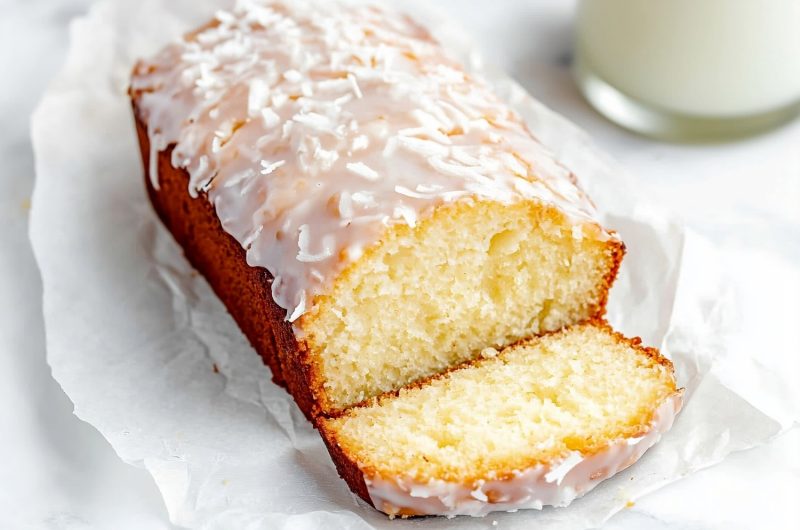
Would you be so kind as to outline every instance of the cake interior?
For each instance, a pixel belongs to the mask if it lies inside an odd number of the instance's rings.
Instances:
[[[577,229],[560,211],[532,200],[506,205],[478,200],[440,208],[415,228],[399,225],[338,278],[330,296],[319,297],[310,313],[301,321],[324,391],[322,405],[325,412],[335,411],[439,372],[478,355],[486,347],[500,348],[529,336],[553,330],[600,315],[609,285],[623,252],[622,244],[615,240],[603,242],[590,235],[600,229],[591,223]]]
[[[467,483],[496,473],[498,477],[544,462],[565,457],[572,451],[590,454],[619,439],[639,436],[647,430],[655,408],[676,391],[671,364],[652,350],[642,348],[614,333],[606,326],[580,325],[514,346],[497,355],[449,372],[422,385],[401,390],[398,397],[377,398],[366,406],[352,408],[340,417],[323,421],[323,428],[366,473],[386,477],[409,477],[423,483],[435,479]]]

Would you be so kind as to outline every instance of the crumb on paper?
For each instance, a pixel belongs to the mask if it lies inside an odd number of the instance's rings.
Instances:
[[[212,369],[215,374],[220,372],[218,371],[220,371],[218,366],[217,363],[213,363],[212,365]]]
[[[625,505],[625,509],[629,509],[635,506],[635,502],[631,500],[628,500]]]
[[[493,520],[492,522],[492,526],[496,526],[498,525],[498,521],[497,520]]]
[[[26,198],[21,201],[21,202],[20,206],[22,210],[28,212],[31,208],[31,202],[30,198]]]
[[[230,481],[227,479],[223,479],[221,482],[223,486],[226,486],[230,484]]]

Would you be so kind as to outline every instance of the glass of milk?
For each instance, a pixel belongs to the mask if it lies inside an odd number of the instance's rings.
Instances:
[[[597,110],[623,127],[656,137],[675,140],[715,140],[751,134],[787,121],[800,113],[800,0],[581,0],[577,12],[575,74],[582,92]]]

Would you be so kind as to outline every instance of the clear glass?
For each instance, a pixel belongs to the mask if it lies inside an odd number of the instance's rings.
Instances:
[[[800,114],[800,3],[796,0],[654,0],[642,1],[620,0],[581,0],[576,21],[575,79],[584,95],[597,110],[623,127],[659,138],[682,141],[714,141],[752,134],[781,124]]]

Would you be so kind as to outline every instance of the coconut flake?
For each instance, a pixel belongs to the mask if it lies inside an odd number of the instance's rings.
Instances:
[[[246,236],[242,242],[242,246],[246,249],[249,249],[255,240],[259,237],[263,230],[263,225],[260,225],[254,229],[251,233]]]
[[[281,92],[279,92],[272,95],[271,97],[272,107],[279,109],[289,100],[288,94]]]
[[[401,146],[414,153],[418,154],[427,158],[435,156],[440,157],[446,157],[449,153],[449,148],[446,146],[431,140],[428,140],[414,137],[398,136],[397,139],[397,143]]]
[[[549,483],[556,482],[559,487],[563,480],[572,469],[584,460],[584,458],[582,454],[578,452],[573,452],[557,466],[547,473],[544,478]]]
[[[462,147],[455,147],[451,149],[451,153],[452,158],[462,164],[469,166],[478,166],[481,164],[481,160],[468,152],[468,148]]]
[[[344,190],[340,195],[338,203],[338,211],[341,218],[348,220],[354,218],[354,213],[352,195]]]
[[[510,153],[505,152],[501,154],[501,157],[506,166],[516,175],[522,177],[526,176],[528,173],[528,168],[516,157]]]
[[[407,196],[408,197],[420,199],[432,199],[436,197],[436,194],[419,193],[412,190],[404,186],[396,185],[394,189],[396,193]]]
[[[406,223],[412,228],[416,227],[417,221],[417,214],[415,210],[409,206],[405,205],[399,205],[394,208],[393,213],[395,217],[399,217],[405,220]]]
[[[318,132],[329,133],[335,134],[335,126],[330,118],[321,114],[314,112],[307,112],[305,113],[301,113],[295,114],[292,118],[294,122],[299,123]]]
[[[446,175],[450,176],[476,180],[483,182],[489,181],[490,184],[494,185],[494,181],[488,178],[472,167],[463,166],[463,165],[446,162],[442,158],[436,157],[432,157],[428,159],[428,163],[436,170]]]
[[[220,10],[215,13],[214,18],[223,24],[232,24],[236,22],[234,15],[226,11]]]
[[[398,145],[398,136],[392,136],[387,139],[386,144],[382,152],[383,157],[388,158],[392,157],[396,151]]]
[[[437,128],[427,127],[415,127],[413,128],[405,128],[398,131],[399,136],[427,137],[431,139],[436,140],[444,144],[451,144],[452,140],[445,134]]]
[[[362,134],[355,137],[351,144],[351,149],[353,152],[363,150],[369,147],[369,138],[365,135]]]
[[[280,121],[280,117],[275,111],[268,107],[261,109],[261,113],[262,121],[266,129],[270,129],[274,128]]]
[[[248,115],[251,117],[257,117],[261,110],[266,104],[269,99],[269,86],[261,79],[254,79],[249,83],[248,102]]]
[[[291,83],[299,83],[303,80],[303,76],[298,70],[294,69],[290,69],[283,73],[283,78]]]
[[[329,258],[333,255],[333,239],[329,235],[322,238],[323,248],[322,252],[315,254],[310,252],[309,247],[310,243],[309,224],[304,224],[299,227],[298,244],[299,251],[296,257],[297,260],[303,262],[319,262]]]
[[[358,162],[354,163],[347,163],[346,168],[351,172],[371,181],[375,181],[379,179],[379,174],[374,170],[362,162]]]
[[[282,166],[287,162],[285,160],[281,160],[273,162],[270,162],[266,160],[261,160],[260,164],[262,168],[260,172],[262,175],[266,175],[270,174]]]
[[[443,186],[436,184],[418,184],[415,188],[417,192],[424,193],[431,193],[439,191],[443,189]]]
[[[281,136],[281,140],[285,140],[288,139],[292,132],[294,125],[294,120],[288,120],[283,123]]]
[[[329,171],[338,159],[339,155],[337,151],[324,149],[317,143],[312,154],[313,158],[319,163],[319,169],[322,171]]]
[[[438,130],[442,126],[442,122],[436,119],[433,115],[428,112],[424,111],[420,109],[414,109],[411,114],[414,119],[416,119],[423,128],[430,129]]]
[[[351,86],[353,92],[358,99],[360,99],[364,96],[360,88],[357,80],[355,76],[350,72],[347,77],[347,78]]]
[[[376,207],[378,204],[373,194],[369,192],[363,191],[360,191],[352,193],[351,197],[354,202],[360,205],[365,208]]]

